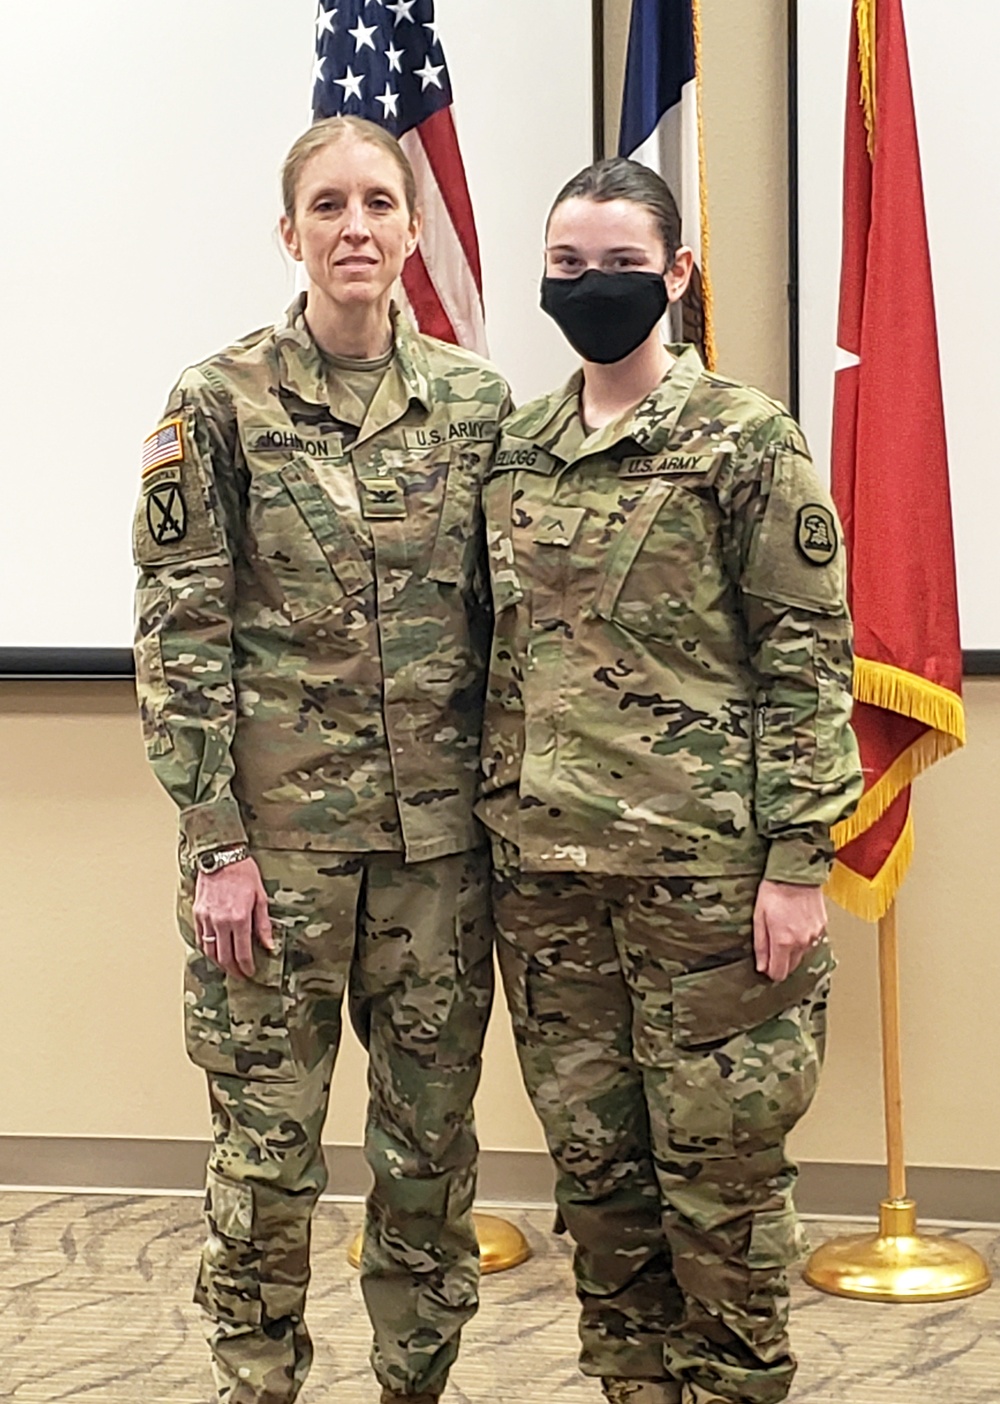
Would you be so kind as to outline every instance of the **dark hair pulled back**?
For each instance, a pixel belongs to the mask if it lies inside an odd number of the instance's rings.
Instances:
[[[548,215],[546,231],[556,209],[569,198],[583,198],[604,202],[623,199],[644,207],[653,217],[666,249],[668,267],[681,245],[681,218],[673,194],[660,176],[649,168],[624,157],[610,157],[597,162],[580,171],[559,192]]]

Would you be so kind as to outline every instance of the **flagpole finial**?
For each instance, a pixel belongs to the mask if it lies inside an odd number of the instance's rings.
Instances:
[[[864,110],[869,155],[874,158],[876,107],[876,14],[877,0],[855,0],[855,5],[858,34],[858,58],[861,75],[861,99]]]

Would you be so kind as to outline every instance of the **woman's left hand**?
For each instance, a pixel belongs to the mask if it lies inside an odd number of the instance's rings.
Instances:
[[[757,971],[776,982],[783,980],[794,971],[806,954],[822,940],[826,927],[826,911],[822,889],[818,887],[784,883],[764,879],[759,886],[754,913],[754,945]]]

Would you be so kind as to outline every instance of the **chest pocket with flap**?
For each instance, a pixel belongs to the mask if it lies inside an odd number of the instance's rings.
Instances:
[[[594,615],[614,623],[632,633],[670,640],[687,627],[696,608],[712,551],[716,510],[702,494],[667,478],[661,476],[650,480],[607,553],[591,609]]]
[[[357,534],[352,530],[323,486],[311,461],[299,455],[283,466],[256,476],[251,487],[250,522],[260,559],[269,567],[281,590],[285,608],[294,620],[304,619],[327,608],[341,596],[358,594],[373,582],[373,572]]]
[[[492,449],[492,442],[470,442],[454,446],[449,450],[447,472],[439,519],[427,571],[428,577],[442,584],[465,585],[475,571],[475,546],[481,522],[480,496],[485,467]]]

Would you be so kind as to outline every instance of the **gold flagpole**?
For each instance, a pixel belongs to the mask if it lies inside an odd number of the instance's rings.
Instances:
[[[903,1128],[899,964],[897,908],[894,902],[878,925],[878,946],[885,1120],[889,1200],[899,1203],[906,1201],[907,1191]]]
[[[907,1196],[903,1127],[899,963],[897,911],[894,903],[878,924],[879,967],[888,1183],[889,1198],[880,1201],[878,1234],[834,1239],[814,1251],[803,1274],[807,1283],[833,1295],[887,1302],[928,1302],[952,1300],[980,1293],[992,1283],[989,1271],[979,1253],[956,1239],[917,1234],[916,1203]]]

